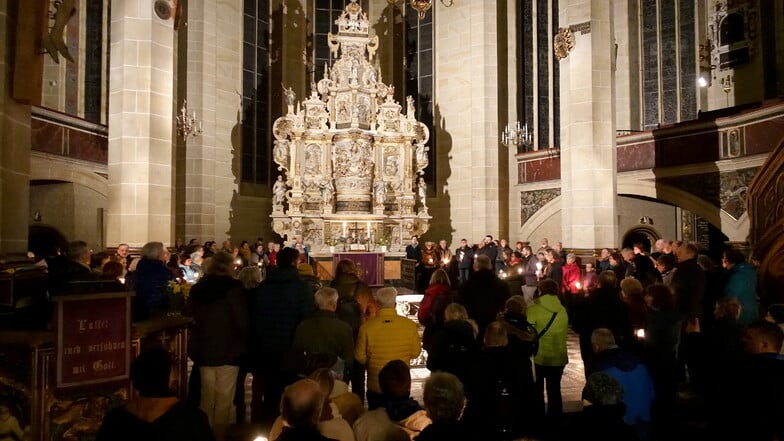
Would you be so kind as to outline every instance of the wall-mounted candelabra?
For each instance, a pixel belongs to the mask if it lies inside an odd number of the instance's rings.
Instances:
[[[177,129],[179,135],[185,140],[187,140],[188,136],[197,137],[202,134],[202,122],[197,119],[196,113],[194,110],[189,116],[187,106],[187,100],[184,100],[176,119]]]

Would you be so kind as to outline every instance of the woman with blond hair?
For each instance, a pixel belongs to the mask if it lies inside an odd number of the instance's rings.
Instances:
[[[450,303],[445,310],[443,327],[435,332],[433,336],[431,349],[428,353],[427,368],[432,371],[444,371],[452,373],[465,383],[470,373],[469,367],[473,359],[478,355],[480,346],[476,339],[477,332],[476,323],[469,319],[465,307],[457,303]]]

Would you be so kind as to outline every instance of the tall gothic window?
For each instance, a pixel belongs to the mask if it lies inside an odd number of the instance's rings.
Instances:
[[[430,132],[429,149],[428,155],[429,165],[424,171],[424,177],[431,191],[435,191],[436,181],[436,156],[435,152],[436,140],[436,128],[434,124],[434,106],[433,43],[434,39],[433,32],[434,28],[433,24],[435,9],[434,7],[421,21],[413,10],[406,11],[406,74],[405,95],[414,97],[415,102],[417,119],[427,126]]]
[[[534,138],[529,150],[537,150],[560,146],[560,90],[559,65],[552,48],[552,37],[558,30],[558,0],[522,0],[518,5],[517,11],[519,32],[517,37],[518,71],[518,113],[520,122],[534,128]],[[519,151],[525,151],[525,146],[518,146]]]
[[[244,182],[266,185],[271,185],[271,148],[269,106],[269,34],[270,28],[269,15],[269,0],[245,0],[244,5],[242,103],[242,140],[241,177]]]

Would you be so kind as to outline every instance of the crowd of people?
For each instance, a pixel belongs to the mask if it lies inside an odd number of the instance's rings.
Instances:
[[[253,377],[250,420],[261,424],[273,440],[335,439],[339,441],[481,439],[674,439],[679,401],[688,394],[702,411],[700,432],[715,439],[784,439],[784,360],[782,352],[784,307],[760,304],[756,294],[756,270],[739,250],[726,249],[718,266],[692,243],[658,240],[650,251],[639,244],[619,250],[603,249],[589,262],[544,239],[536,251],[525,242],[510,243],[487,236],[473,247],[465,239],[452,251],[446,241],[419,243],[416,236],[406,248],[406,257],[416,261],[417,289],[424,293],[415,321],[397,314],[395,287],[372,289],[362,282],[360,271],[350,259],[338,263],[330,281],[315,278],[308,248],[299,237],[288,245],[243,242],[237,249],[227,241],[220,250],[214,243],[179,245],[171,251],[158,242],[147,243],[135,259],[124,244],[112,254],[93,259],[83,243],[72,243],[66,259],[49,263],[55,281],[96,273],[92,260],[105,276],[121,280],[136,291],[135,318],[148,319],[166,308],[165,288],[172,280],[192,285],[186,312],[195,319],[188,351],[194,364],[188,397],[203,413],[188,410],[148,376],[164,375],[163,367],[143,367],[156,359],[139,357],[132,372],[133,382],[149,382],[140,397],[108,415],[99,439],[113,439],[164,425],[176,434],[184,419],[210,428],[247,420],[243,391],[247,374]],[[564,417],[560,383],[568,362],[567,339],[570,332],[578,333],[586,380],[584,410],[574,418]],[[410,360],[418,358],[422,349],[427,351],[427,367],[432,373],[425,383],[423,404],[411,398]]]

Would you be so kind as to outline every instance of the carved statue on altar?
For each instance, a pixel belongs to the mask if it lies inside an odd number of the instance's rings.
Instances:
[[[379,180],[374,183],[374,190],[375,206],[383,206],[385,202],[386,198],[387,190],[387,182]]]
[[[427,185],[423,177],[419,177],[418,180],[417,189],[419,201],[421,205],[421,212],[426,214],[428,209],[426,203],[427,189]]]
[[[372,223],[380,230],[393,232],[388,242],[390,252],[402,252],[411,235],[425,233],[429,227],[430,218],[426,206],[426,185],[413,179],[422,175],[427,163],[429,132],[423,124],[415,119],[416,106],[413,97],[409,96],[403,105],[395,100],[393,86],[382,83],[378,59],[374,59],[378,46],[378,36],[369,36],[370,26],[366,15],[356,0],[349,0],[335,23],[339,32],[327,34],[327,43],[335,61],[330,65],[325,65],[323,78],[311,85],[310,96],[298,103],[292,87],[282,87],[288,111],[273,123],[273,159],[287,178],[279,177],[273,188],[273,231],[282,235],[306,234],[312,238],[311,248],[316,252],[323,251],[340,236],[346,225]]]
[[[282,175],[279,175],[276,181],[273,186],[272,190],[273,196],[273,211],[282,211],[285,200],[285,196],[288,189],[283,179]]]
[[[284,93],[286,100],[287,106],[293,107],[295,102],[296,96],[296,95],[292,87],[290,85],[287,89],[284,84],[282,85]]]

